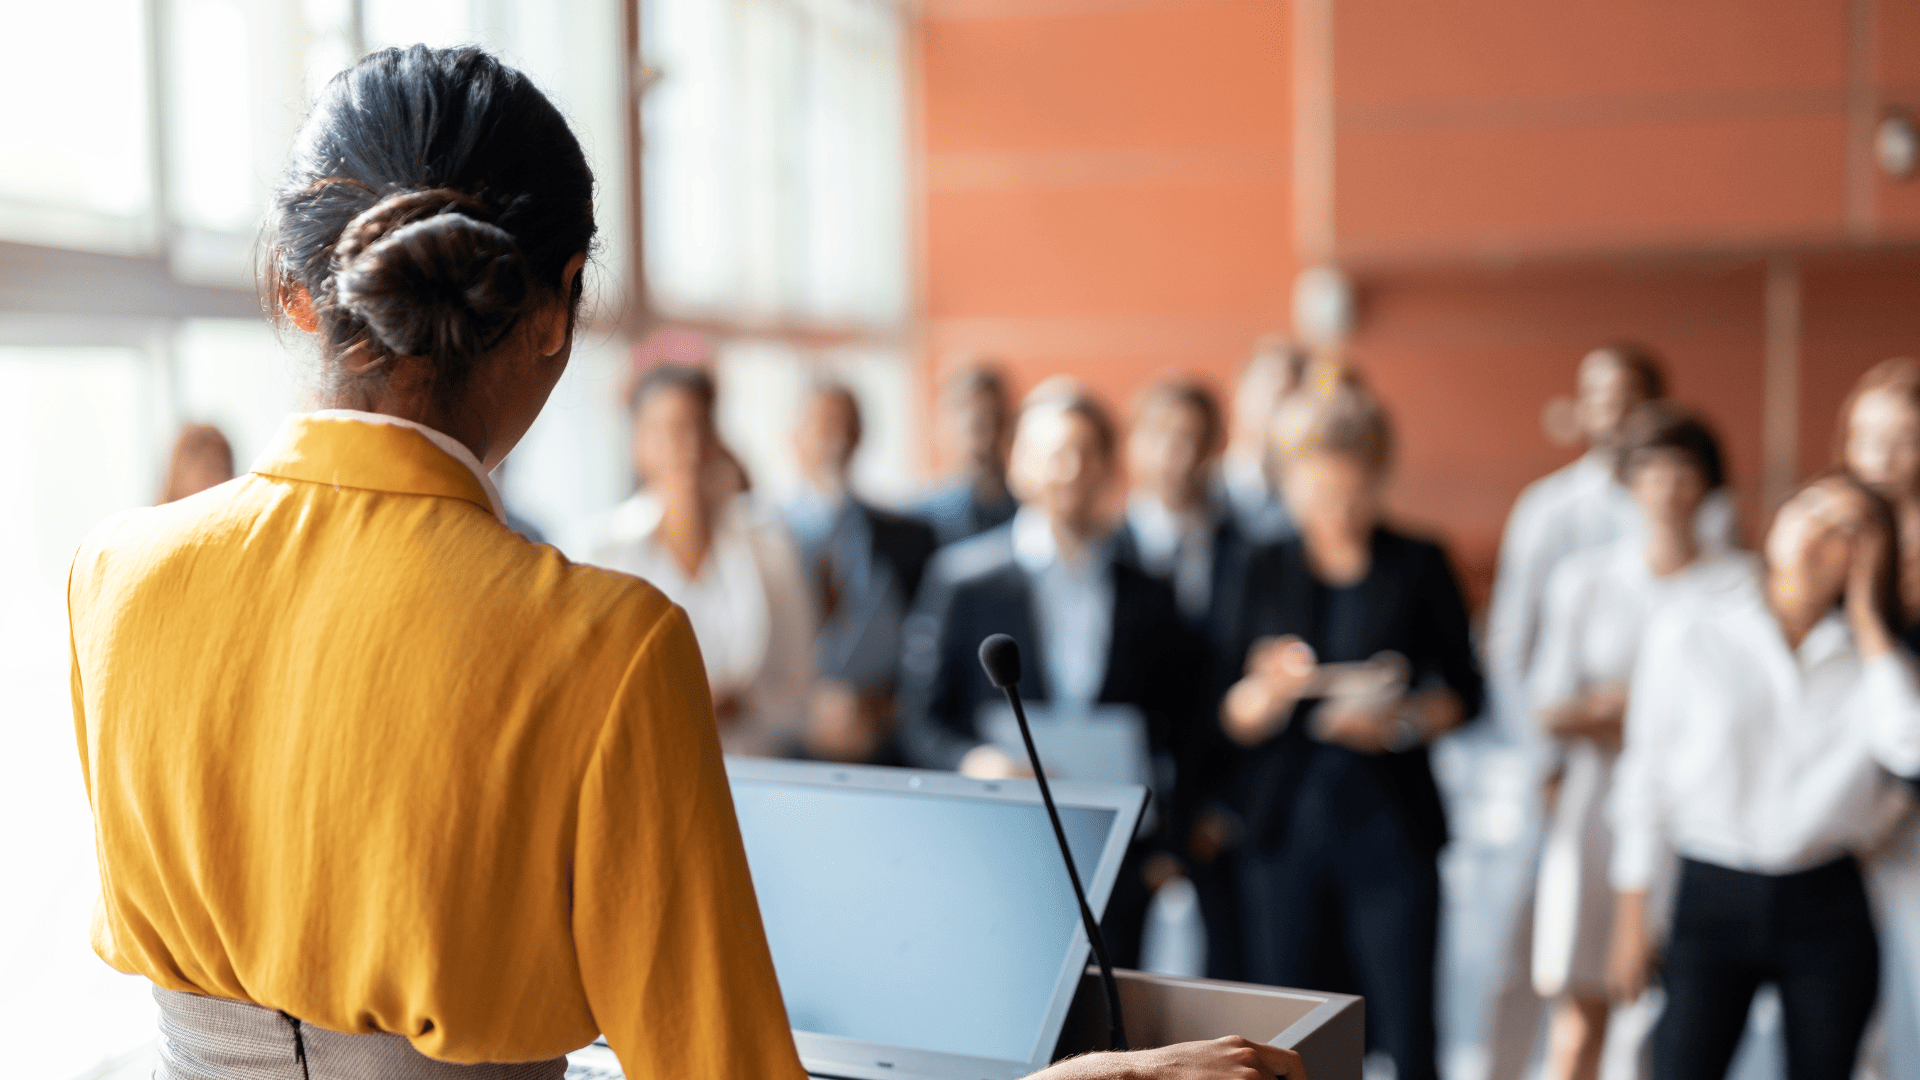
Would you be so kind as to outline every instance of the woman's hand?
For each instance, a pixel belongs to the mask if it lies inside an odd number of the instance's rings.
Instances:
[[[1880,593],[1887,574],[1887,564],[1890,557],[1889,538],[1878,528],[1860,528],[1852,535],[1845,600],[1845,609],[1858,648],[1863,658],[1873,659],[1893,649],[1893,635],[1886,623],[1880,600]]]
[[[1542,711],[1542,722],[1549,733],[1560,738],[1581,738],[1590,740],[1607,749],[1619,749],[1623,742],[1624,718],[1628,702],[1627,688],[1623,685],[1597,687],[1559,706]]]
[[[1317,660],[1312,648],[1295,635],[1259,639],[1249,652],[1245,676],[1231,688],[1222,704],[1221,714],[1223,728],[1231,739],[1243,746],[1257,745],[1284,728],[1291,710],[1314,676]]]
[[[1156,1049],[1127,1052],[1088,1054],[1062,1061],[1031,1076],[1027,1080],[1272,1080],[1277,1077],[1306,1080],[1305,1067],[1297,1053],[1237,1036],[1230,1036],[1208,1041],[1182,1043]]]
[[[1657,947],[1647,926],[1646,909],[1647,894],[1643,891],[1622,891],[1616,893],[1614,927],[1608,965],[1608,989],[1615,1002],[1628,1003],[1638,999],[1652,982],[1657,958]]]

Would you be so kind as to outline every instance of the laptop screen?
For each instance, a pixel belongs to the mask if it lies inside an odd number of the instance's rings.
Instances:
[[[1021,1062],[1031,1061],[1079,924],[1077,908],[1044,807],[1031,803],[945,794],[841,788],[734,776],[733,795],[767,935],[792,1026],[806,1032],[919,1050]],[[1115,810],[1063,805],[1059,813],[1083,881],[1090,884],[1117,815]]]

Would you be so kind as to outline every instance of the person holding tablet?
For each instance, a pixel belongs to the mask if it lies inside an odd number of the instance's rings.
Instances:
[[[1484,691],[1461,591],[1443,548],[1383,524],[1383,487],[1391,459],[1392,433],[1387,414],[1351,372],[1318,372],[1332,383],[1298,392],[1284,403],[1273,430],[1286,498],[1299,534],[1254,556],[1246,570],[1239,645],[1245,675],[1226,691],[1220,713],[1223,730],[1245,751],[1238,784],[1247,837],[1238,859],[1247,973],[1252,982],[1353,989],[1367,998],[1369,1044],[1391,1055],[1400,1080],[1432,1080],[1436,1075],[1435,983],[1440,897],[1438,855],[1447,838],[1445,813],[1429,761],[1428,744],[1478,713]],[[1322,682],[1341,669],[1369,685],[1333,687]]]
[[[480,50],[414,48],[379,51],[333,79],[301,129],[271,210],[266,290],[275,313],[318,345],[323,411],[291,417],[252,471],[234,483],[104,523],[76,553],[69,586],[74,720],[102,875],[93,944],[108,964],[152,980],[163,1016],[161,1078],[554,1078],[567,1054],[604,1032],[629,1077],[803,1077],[769,955],[725,775],[700,653],[685,615],[639,578],[579,565],[508,530],[487,473],[527,431],[566,364],[593,232],[592,177],[577,141],[551,103],[522,75]],[[1060,1076],[1156,1075],[1209,1080],[1300,1073],[1297,1056],[1238,1040],[1068,1062]]]

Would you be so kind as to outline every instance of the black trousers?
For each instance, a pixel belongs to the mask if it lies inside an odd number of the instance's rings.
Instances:
[[[1781,999],[1789,1080],[1848,1080],[1878,992],[1880,953],[1858,864],[1850,856],[1805,872],[1779,876],[1755,874],[1690,860],[1682,862],[1672,933],[1664,968],[1667,1004],[1652,1039],[1653,1080],[1722,1080],[1744,1030],[1753,995],[1763,983],[1776,983]]]
[[[1251,845],[1237,852],[1236,876],[1240,882],[1244,977],[1259,983],[1364,995],[1369,1046],[1393,1057],[1398,1080],[1433,1080],[1436,1076],[1435,979],[1440,893],[1436,855],[1411,842],[1393,806],[1376,792],[1354,790],[1351,777],[1310,777],[1297,799],[1282,844],[1268,852]]]

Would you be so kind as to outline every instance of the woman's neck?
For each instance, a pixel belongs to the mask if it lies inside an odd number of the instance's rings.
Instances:
[[[420,424],[448,436],[467,448],[477,460],[488,464],[494,441],[484,420],[473,409],[445,407],[428,391],[396,377],[379,388],[353,388],[321,395],[318,402],[319,408],[352,410],[390,416]]]
[[[1303,541],[1309,566],[1316,577],[1329,586],[1343,588],[1357,584],[1367,577],[1371,569],[1371,529],[1364,535],[1317,536],[1313,534],[1303,534]]]
[[[1690,522],[1672,521],[1649,521],[1646,531],[1644,551],[1649,569],[1655,577],[1665,578],[1679,572],[1694,562],[1699,556],[1699,543]]]

